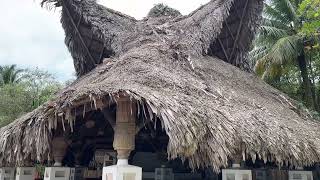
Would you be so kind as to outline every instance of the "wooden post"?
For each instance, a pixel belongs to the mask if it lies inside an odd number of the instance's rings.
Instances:
[[[241,163],[243,160],[241,153],[237,154],[236,154],[233,159],[232,162],[232,167],[235,168],[240,168],[241,167]]]
[[[73,169],[69,167],[62,167],[62,161],[66,153],[67,147],[68,147],[68,143],[67,142],[63,136],[57,136],[56,138],[55,136],[52,142],[52,148],[54,159],[55,162],[53,167],[46,167],[45,169],[44,180],[65,180],[74,179],[74,169]]]
[[[135,149],[136,120],[137,113],[136,102],[128,97],[122,97],[117,99],[117,106],[116,121],[114,131],[115,131],[114,135],[114,139],[113,146],[117,153],[118,160],[117,165],[109,166],[103,168],[102,180],[142,180],[142,168],[134,166],[128,164],[128,159],[131,151]]]
[[[63,137],[55,137],[52,142],[53,150],[53,154],[55,162],[54,166],[62,166],[62,161],[65,155],[68,144],[67,143]]]
[[[136,120],[136,112],[137,110],[135,101],[129,99],[129,97],[122,97],[117,100],[117,106],[116,121],[114,139],[113,146],[116,151],[117,151],[118,163],[122,161],[127,161],[131,152],[131,151],[135,149],[135,142]]]

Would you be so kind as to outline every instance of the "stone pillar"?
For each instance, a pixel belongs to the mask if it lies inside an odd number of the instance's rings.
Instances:
[[[105,167],[104,166],[103,171],[102,180],[142,180],[142,168],[140,167],[132,166],[128,164],[128,159],[131,151],[135,149],[136,120],[136,101],[132,100],[127,97],[122,97],[117,100],[117,106],[116,121],[114,139],[113,146],[117,153],[118,160],[117,165]]]
[[[14,180],[15,172],[15,168],[9,167],[3,167],[1,168],[0,169],[0,180]]]
[[[67,147],[68,147],[68,145],[64,138],[62,137],[55,137],[52,142],[53,151],[54,161],[55,161],[54,166],[57,167],[62,166],[62,161],[65,155]]]
[[[16,178],[14,179],[19,180],[34,180],[36,176],[36,168],[34,167],[17,167],[16,170]]]
[[[311,171],[304,171],[303,167],[296,167],[296,170],[291,170],[288,172],[289,176],[289,180],[297,180],[295,179],[304,180],[313,180],[313,172]]]
[[[115,129],[113,146],[117,153],[118,160],[126,160],[128,159],[131,152],[131,151],[135,149],[135,143],[136,121],[136,109],[135,102],[134,102],[127,98],[120,98],[122,99],[118,99],[117,103],[116,124]]]
[[[66,167],[46,167],[45,169],[44,180],[74,180],[74,178],[72,178],[72,169],[74,168]],[[74,170],[73,171],[74,173]]]
[[[53,167],[46,167],[45,169],[44,180],[74,180],[74,174],[75,170],[74,168],[66,167],[62,167],[62,161],[65,155],[68,145],[64,138],[62,137],[55,137],[52,142],[53,152],[54,160],[55,162]]]

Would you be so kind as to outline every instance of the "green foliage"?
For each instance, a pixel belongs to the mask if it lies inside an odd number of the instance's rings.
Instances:
[[[298,9],[299,14],[301,17],[302,21],[304,21],[301,31],[306,33],[310,35],[315,34],[320,32],[320,0],[303,0],[300,5]]]
[[[8,84],[13,83],[19,82],[20,78],[20,75],[22,71],[21,69],[17,69],[16,66],[17,65],[8,65],[6,66],[0,66],[0,85]]]
[[[51,98],[53,94],[63,87],[62,86],[62,85],[56,81],[52,75],[47,72],[38,70],[39,69],[35,69],[31,70],[26,70],[22,82],[26,84],[26,89],[30,94],[32,98],[32,107],[35,108],[39,106]]]
[[[45,166],[41,164],[35,164],[36,171],[39,173],[40,177],[44,177],[45,170]]]
[[[281,65],[282,64],[291,63],[290,61],[294,60],[295,59],[300,55],[303,48],[303,39],[301,36],[297,35],[293,35],[291,36],[286,36],[281,38],[276,41],[270,49],[268,54],[264,55],[266,56],[262,58],[258,61],[271,61],[272,63]]]
[[[26,92],[25,85],[23,84],[6,84],[0,88],[0,95],[1,93],[0,100],[0,126],[2,126],[6,125],[23,114],[32,110],[30,103],[31,96],[27,90]]]
[[[150,11],[149,10],[148,17],[155,17],[168,16],[175,17],[181,15],[181,14],[178,10],[171,8],[168,6],[161,3],[160,4],[156,4]]]
[[[296,5],[288,0],[275,0],[270,2],[270,4],[265,4],[263,15],[263,22],[259,33],[256,38],[254,43],[255,47],[250,54],[252,58],[256,61],[256,71],[261,77],[266,78],[269,76],[278,76],[279,71],[279,67],[283,66],[284,64],[291,63],[297,58],[303,49],[303,36],[297,33],[297,26],[299,26],[297,13],[295,9]],[[276,71],[276,74],[271,73]]]
[[[301,102],[302,102],[302,97],[298,94],[301,93],[301,87],[299,79],[300,77],[299,69],[295,66],[293,65],[289,65],[279,68],[283,71],[281,71],[281,76],[277,76],[279,77],[275,79],[274,78],[270,78],[266,79],[267,82],[278,89],[287,94],[291,97]]]
[[[320,0],[270,0],[265,6],[263,13],[263,19],[261,28],[254,42],[254,47],[250,54],[251,58],[256,63],[255,72],[270,84],[287,93],[292,97],[306,104],[312,109],[320,109],[317,105],[320,103],[319,80],[320,73],[316,67],[320,60],[314,54],[320,50],[319,45],[320,20],[319,15]],[[303,65],[305,63],[307,67]]]
[[[47,72],[41,71],[37,69],[32,70],[25,70],[19,72],[20,81],[13,83],[7,83],[0,86],[0,127],[6,125],[22,115],[33,110],[48,100],[53,96],[55,92],[62,88],[62,85],[58,82]]]

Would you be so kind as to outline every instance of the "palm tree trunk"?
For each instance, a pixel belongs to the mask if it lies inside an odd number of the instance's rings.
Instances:
[[[318,99],[317,97],[318,95],[316,91],[317,91],[316,84],[315,76],[316,76],[313,70],[312,61],[312,51],[310,51],[309,58],[308,68],[310,69],[310,78],[311,86],[312,94],[315,110],[318,111],[320,110],[318,104]]]
[[[312,93],[312,89],[311,84],[308,73],[307,64],[304,51],[303,51],[299,57],[298,55],[298,63],[301,74],[302,80],[303,98],[307,106],[308,107],[314,109],[314,101]]]
[[[319,108],[320,102],[320,89],[318,89],[318,92],[316,97],[317,97],[318,113],[319,111],[320,113],[320,106]]]

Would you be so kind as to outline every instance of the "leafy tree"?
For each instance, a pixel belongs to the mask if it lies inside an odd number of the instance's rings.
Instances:
[[[23,114],[32,110],[32,106],[31,108],[30,103],[31,96],[25,89],[25,85],[23,84],[17,84],[11,83],[13,84],[7,84],[3,85],[0,89],[0,95],[1,93],[0,100],[0,127],[6,125]]]
[[[316,100],[318,105],[318,109],[316,110],[320,111],[320,106],[319,108],[320,102],[320,51],[318,50],[314,52],[313,51],[312,62],[312,69],[311,74],[312,80],[315,85],[315,89],[316,95],[317,93]]]
[[[19,81],[15,83],[11,83],[5,84],[0,87],[0,127],[6,125],[22,115],[33,110],[48,100],[53,96],[55,92],[62,88],[61,83],[57,82],[52,75],[47,72],[36,69],[31,70],[26,70],[21,73],[21,77]]]
[[[313,43],[307,34],[302,32],[302,30],[306,25],[305,21],[301,20],[306,16],[298,12],[300,7],[301,12],[305,9],[300,4],[302,0],[273,0],[266,4],[264,9],[262,25],[260,31],[255,40],[254,44],[255,46],[251,53],[251,55],[256,62],[256,66],[255,69],[258,75],[262,76],[265,79],[271,79],[275,81],[280,81],[284,73],[285,69],[289,66],[295,65],[299,68],[300,74],[299,81],[301,81],[301,88],[303,99],[309,108],[317,108],[316,103],[313,86],[310,80],[310,73],[308,67],[307,54],[306,47],[310,42]]]
[[[300,14],[301,20],[305,23],[303,23],[301,31],[307,34],[308,35],[315,36],[319,36],[320,30],[320,0],[303,0],[299,6],[298,10],[299,16]]]
[[[21,82],[25,84],[26,84],[26,89],[29,93],[31,95],[32,107],[35,108],[39,106],[51,98],[53,94],[63,87],[62,86],[59,82],[58,83],[55,79],[53,75],[45,71],[42,71],[38,69],[29,69],[25,71],[25,72],[23,80]]]
[[[20,75],[22,72],[22,70],[16,68],[16,65],[7,65],[5,66],[0,66],[0,85],[8,84],[13,83],[15,83],[19,81],[20,79]]]

